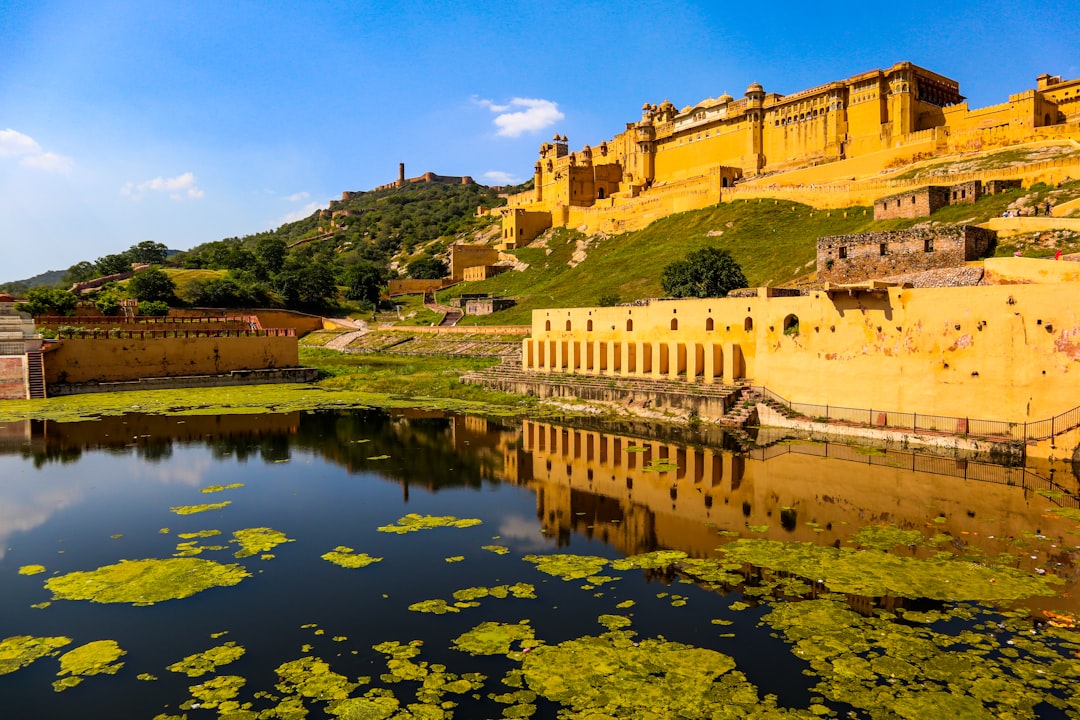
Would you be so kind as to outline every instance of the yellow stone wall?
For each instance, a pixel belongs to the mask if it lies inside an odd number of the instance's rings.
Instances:
[[[504,240],[522,245],[550,226],[577,226],[588,232],[633,229],[644,224],[635,216],[649,209],[641,199],[669,192],[672,183],[708,185],[718,171],[725,180],[796,169],[863,160],[844,178],[874,174],[886,168],[921,157],[1007,145],[1052,136],[1067,138],[1080,137],[1080,81],[1040,76],[1037,88],[1010,95],[1008,102],[973,110],[964,103],[957,82],[905,61],[884,70],[875,70],[786,96],[768,92],[754,82],[739,100],[725,94],[679,110],[670,102],[643,107],[640,121],[627,123],[624,131],[596,146],[570,151],[565,135],[543,144],[534,171],[534,189],[510,197],[503,214]],[[666,213],[705,206],[691,203],[669,203]],[[511,213],[513,208],[537,214],[551,225]],[[591,215],[576,213],[572,209],[597,207],[606,211]],[[799,180],[786,176],[783,186],[799,185]]]
[[[1080,403],[1080,283],[1052,282],[932,289],[882,289],[874,292],[820,291],[800,297],[773,297],[763,288],[756,297],[659,301],[637,307],[549,309],[534,311],[531,336],[523,342],[523,366],[531,371],[651,377],[698,383],[730,382],[747,378],[792,401],[825,405],[1017,422],[1043,420]],[[994,272],[1022,281],[1040,274],[1031,264],[1055,262],[1004,258],[994,261]]]

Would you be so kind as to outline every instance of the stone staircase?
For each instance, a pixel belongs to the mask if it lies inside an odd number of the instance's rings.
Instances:
[[[44,371],[42,355],[41,351],[28,351],[26,355],[28,378],[28,395],[29,399],[42,399],[46,398],[46,391],[44,377]]]

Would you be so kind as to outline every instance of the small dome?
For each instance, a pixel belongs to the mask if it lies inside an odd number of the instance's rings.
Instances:
[[[756,82],[752,82],[747,88],[746,93],[748,94],[754,92],[763,92],[764,90],[761,84]]]
[[[733,97],[727,93],[723,93],[718,99],[719,104],[725,104],[729,103],[733,101]]]

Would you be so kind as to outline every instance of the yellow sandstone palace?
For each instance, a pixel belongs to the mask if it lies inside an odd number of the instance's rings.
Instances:
[[[518,247],[551,226],[583,227],[587,231],[620,231],[636,229],[664,215],[714,205],[735,183],[793,169],[867,157],[875,171],[922,156],[985,148],[1037,139],[1080,137],[1080,79],[1066,80],[1043,73],[1036,80],[1036,88],[1010,95],[1006,103],[970,110],[955,81],[906,61],[885,70],[874,70],[789,95],[770,92],[753,82],[739,100],[726,94],[678,109],[670,102],[644,105],[640,121],[627,123],[624,131],[596,146],[570,153],[565,135],[543,144],[534,171],[534,189],[511,196],[506,207],[501,208],[504,248]]]

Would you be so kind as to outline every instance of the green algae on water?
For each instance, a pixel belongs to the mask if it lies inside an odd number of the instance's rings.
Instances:
[[[282,544],[294,541],[281,532],[265,527],[258,527],[238,530],[233,532],[234,541],[240,545],[240,549],[234,553],[235,558],[240,559],[267,552]]]
[[[381,526],[376,529],[380,532],[402,534],[441,527],[450,527],[464,528],[483,524],[480,519],[471,518],[459,519],[453,516],[435,516],[410,513],[399,519],[396,524]]]
[[[123,666],[124,662],[117,662],[125,653],[114,640],[100,640],[85,644],[60,656],[59,660],[61,669],[56,676],[71,675],[53,683],[54,689],[59,692],[80,684],[84,677],[102,674],[116,674]]]
[[[530,555],[523,556],[524,561],[533,563],[539,571],[567,580],[582,579],[597,575],[609,562],[605,557],[589,556],[568,554]]]
[[[191,532],[179,533],[176,536],[184,540],[201,539],[216,536],[221,534],[220,530],[208,529],[210,530],[204,530]]]
[[[665,568],[688,557],[685,552],[679,551],[660,550],[626,557],[611,562],[611,567],[616,570],[623,571],[634,569],[660,569]]]
[[[320,658],[310,656],[284,663],[277,667],[275,671],[280,679],[277,687],[282,693],[295,694],[319,700],[344,700],[361,684],[351,682],[344,676],[332,671],[329,664]]]
[[[202,652],[190,655],[177,662],[170,665],[165,668],[173,672],[185,674],[189,677],[199,677],[216,671],[217,667],[234,662],[245,654],[245,648],[231,641],[222,645],[214,647]]]
[[[494,622],[484,622],[454,639],[453,644],[454,649],[474,655],[505,655],[510,652],[512,643],[519,642],[526,647],[534,647],[534,632],[527,619],[515,624],[509,624]]]
[[[79,571],[51,578],[45,583],[45,587],[53,592],[53,599],[84,600],[101,603],[132,603],[136,605],[147,605],[167,600],[185,598],[214,587],[226,587],[235,585],[251,575],[241,565],[225,564],[198,558],[126,560],[91,571]]]
[[[43,657],[57,654],[57,650],[71,643],[71,638],[61,636],[45,637],[39,637],[23,635],[10,637],[0,641],[0,675],[5,675],[13,672]]]
[[[903,530],[894,526],[882,525],[866,525],[861,528],[850,538],[850,542],[863,548],[886,551],[898,546],[913,546],[923,542],[923,533],[919,530]]]
[[[231,501],[222,501],[224,502],[182,506],[176,506],[170,507],[170,511],[179,515],[187,515],[221,509],[231,504]]]
[[[240,705],[232,700],[238,695],[241,688],[247,683],[243,677],[232,675],[224,675],[215,677],[203,683],[188,687],[194,698],[182,704],[180,708],[186,710],[197,708],[211,709],[218,708],[223,714],[240,709]]]
[[[46,572],[45,566],[37,564],[21,566],[18,571],[18,574],[23,575],[34,575]]]
[[[464,556],[457,555],[459,556],[451,556],[444,558],[444,561],[448,563],[454,563],[461,562],[465,559]]]
[[[326,553],[321,556],[322,559],[344,568],[362,568],[377,562],[381,562],[383,558],[379,557],[373,557],[365,553],[359,553],[358,555],[354,549],[346,546],[337,546],[334,550]]]
[[[535,586],[527,583],[517,583],[513,585],[502,585],[490,587],[479,587],[465,588],[454,592],[453,596],[457,601],[466,602],[488,597],[501,598],[511,596],[515,598],[530,599],[536,599]]]
[[[1004,567],[993,567],[940,557],[923,560],[893,555],[877,550],[838,549],[806,543],[788,543],[764,540],[738,540],[720,548],[726,559],[788,573],[825,584],[830,591],[875,597],[888,596],[942,600],[1006,601],[1056,593],[1052,584],[1060,581],[1050,576],[1039,576]]]
[[[408,606],[409,611],[430,613],[437,614],[456,613],[461,612],[459,608],[449,604],[445,600],[439,599],[433,599],[414,603]]]
[[[201,493],[215,493],[238,488],[244,487],[244,483],[233,483],[221,485],[213,485],[205,487],[200,490]]]
[[[506,554],[510,552],[509,548],[504,546],[498,545],[485,545],[480,548],[482,549],[497,554],[502,555]]]

